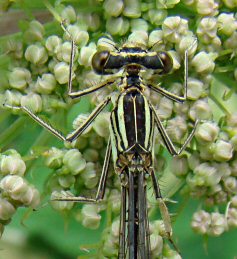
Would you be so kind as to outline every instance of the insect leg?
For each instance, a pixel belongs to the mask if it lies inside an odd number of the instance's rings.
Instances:
[[[56,129],[52,126],[43,120],[38,116],[34,114],[31,110],[24,106],[11,106],[7,104],[4,104],[6,107],[16,109],[20,109],[24,111],[26,113],[34,120],[39,124],[45,128],[54,135],[60,139],[64,141],[68,141],[71,142],[75,139],[79,137],[84,131],[94,120],[107,104],[110,102],[111,98],[110,96],[109,96],[95,108],[85,122],[76,130],[70,134],[66,137]]]
[[[170,99],[177,102],[183,103],[187,98],[187,89],[188,71],[188,49],[187,49],[184,54],[184,94],[183,96],[179,96],[166,90],[158,85],[159,86],[155,86],[151,84],[148,84],[147,87],[156,92],[163,95],[169,99]]]
[[[68,95],[73,99],[75,99],[93,92],[106,86],[109,85],[113,84],[119,77],[112,77],[109,79],[101,83],[95,85],[86,89],[74,92],[73,93],[72,86],[72,82],[73,68],[75,53],[75,49],[76,45],[74,39],[73,41],[73,37],[64,25],[64,22],[61,22],[61,26],[62,28],[67,34],[71,40],[71,50],[69,68],[69,72],[68,91]]]
[[[94,120],[104,108],[111,100],[111,97],[109,96],[102,102],[97,106],[89,116],[85,122],[76,130],[67,136],[66,140],[70,142],[71,142],[80,136],[83,132]]]
[[[197,127],[198,121],[197,119],[196,121],[192,131],[189,135],[187,139],[186,139],[184,143],[178,151],[176,151],[176,150],[164,127],[162,124],[162,123],[153,106],[150,104],[151,109],[153,110],[155,122],[166,147],[170,153],[171,155],[176,156],[182,153],[182,152],[186,147],[189,143],[193,136]]]
[[[138,232],[137,234],[136,214],[136,207],[137,199],[136,201],[137,190],[134,182],[136,181],[135,176],[134,178],[134,173],[129,170],[128,181],[129,181],[128,186],[128,237],[127,235],[128,241],[129,259],[137,259],[137,238]]]
[[[172,230],[171,221],[167,206],[166,205],[162,197],[161,193],[153,168],[150,168],[150,173],[154,190],[156,199],[158,202],[161,215],[161,216],[163,220],[166,233],[167,237],[169,241],[173,246],[178,253],[180,254],[179,250],[176,245],[172,239]]]
[[[104,87],[112,84],[116,81],[118,77],[111,77],[111,78],[101,83],[97,84],[96,85],[80,91],[75,92],[74,93],[70,87],[69,86],[69,90],[68,95],[73,99],[80,98],[80,97],[96,91]]]
[[[126,215],[127,205],[126,192],[126,188],[123,184],[121,187],[121,202],[120,219],[119,236],[119,248],[118,259],[122,259],[126,258],[125,250],[126,238]]]
[[[139,258],[144,259],[149,259],[150,251],[149,252],[149,247],[147,247],[147,238],[149,238],[150,237],[146,235],[147,233],[146,225],[147,221],[146,216],[147,216],[146,197],[146,186],[144,176],[144,170],[141,172],[139,172],[138,177],[138,198],[137,196],[138,202],[138,207],[137,205],[138,211],[138,242],[137,240],[138,248],[138,252]]]
[[[71,196],[63,198],[57,198],[52,200],[55,201],[69,201],[78,202],[95,203],[100,201],[103,199],[105,191],[106,181],[108,175],[109,161],[110,163],[111,153],[112,148],[111,147],[111,143],[110,138],[107,145],[106,152],[104,162],[100,179],[99,184],[97,191],[96,197],[94,198],[90,198],[79,196]]]
[[[72,35],[71,34],[67,29],[64,24],[65,24],[65,21],[62,21],[61,24],[62,29],[64,30],[69,37],[71,41],[71,51],[70,58],[69,69],[69,73],[68,90],[68,94],[71,98],[70,94],[72,93],[72,74],[74,61],[75,53],[75,42]]]

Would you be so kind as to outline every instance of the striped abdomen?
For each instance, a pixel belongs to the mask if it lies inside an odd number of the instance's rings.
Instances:
[[[112,147],[112,151],[115,164],[119,153],[123,153],[130,149],[134,147],[133,152],[143,153],[144,152],[151,152],[153,143],[153,115],[148,103],[145,97],[138,89],[130,88],[125,91],[118,97],[117,104],[113,110],[111,114],[111,126],[110,124]]]

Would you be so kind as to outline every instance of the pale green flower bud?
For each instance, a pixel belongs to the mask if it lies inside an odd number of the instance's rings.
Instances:
[[[50,36],[46,39],[45,46],[49,54],[49,55],[53,55],[55,54],[62,43],[62,39],[55,35],[51,35],[53,36]]]
[[[114,220],[111,226],[111,233],[114,237],[118,237],[119,235],[119,229],[120,221],[119,220],[115,220],[115,222]]]
[[[98,182],[98,178],[96,174],[95,165],[95,164],[91,162],[87,162],[89,163],[86,163],[85,169],[81,172],[80,177],[82,177],[83,181],[83,183],[86,187],[90,189],[95,188]]]
[[[217,124],[213,122],[209,122],[209,121],[198,125],[197,130],[196,128],[195,136],[198,141],[202,144],[212,143],[216,140],[220,130]]]
[[[48,56],[46,51],[44,47],[39,45],[33,44],[35,45],[32,45],[28,46],[25,52],[25,56],[26,60],[35,65],[41,65],[45,64],[48,59]]]
[[[212,117],[212,111],[206,99],[201,99],[194,102],[194,103],[191,107],[189,111],[189,117],[194,121],[198,119],[203,120],[210,120]]]
[[[25,163],[20,157],[12,155],[8,156],[3,155],[0,159],[0,173],[3,175],[11,174],[11,175],[15,174],[16,175],[23,176],[26,170],[26,166]]]
[[[132,32],[139,31],[148,31],[148,24],[145,20],[141,19],[132,19],[131,22],[130,27],[131,25],[131,30]],[[147,37],[148,39],[148,36]]]
[[[141,16],[141,5],[139,0],[124,0],[124,6],[123,15],[128,17],[131,18],[137,18]]]
[[[4,102],[9,105],[12,106],[20,106],[20,103],[22,95],[20,92],[12,90],[6,90],[6,91],[3,96],[3,102]],[[20,111],[15,109],[12,109],[13,114],[14,113],[19,114]],[[11,109],[10,107],[6,107],[7,109]]]
[[[106,238],[104,243],[103,250],[103,255],[107,258],[116,258],[118,253],[118,247],[117,245],[118,241],[114,239],[116,238],[111,238],[111,236],[110,236]]]
[[[204,145],[200,145],[199,148],[199,154],[201,159],[210,161],[213,160],[213,154],[214,144],[212,143],[207,143]]]
[[[206,44],[210,44],[211,40],[217,36],[217,19],[213,17],[212,18],[208,17],[209,18],[205,18],[201,19],[198,25],[197,32],[198,37],[199,35],[199,40]]]
[[[51,59],[48,63],[48,68],[49,72],[54,73],[54,67],[59,63],[55,60],[57,59]]]
[[[6,52],[15,59],[21,59],[23,56],[23,43],[19,41],[15,40],[17,39],[11,39],[11,38],[7,40],[6,45]]]
[[[61,16],[64,21],[65,19],[67,23],[75,23],[77,18],[77,15],[75,10],[71,5],[67,5],[69,6],[64,7],[61,13]]]
[[[185,156],[181,156],[183,157],[174,157],[173,156],[171,165],[172,171],[176,176],[180,177],[185,176],[188,172],[188,164],[187,157]]]
[[[98,215],[99,211],[100,211],[98,206],[96,205],[87,204],[85,205],[84,205],[81,212],[82,220],[82,225],[87,228],[92,229],[96,229],[98,228],[100,224],[101,216],[99,213]]]
[[[88,118],[89,114],[79,114],[74,120],[72,125],[75,130],[79,128]],[[93,123],[91,124],[90,124],[82,134],[83,135],[87,134],[92,128]]]
[[[61,199],[66,198],[73,197],[73,194],[71,192],[67,191],[53,191],[51,195],[51,205],[55,210],[60,211],[68,211],[72,209],[74,204],[74,202],[70,201],[57,201],[54,199]]]
[[[153,233],[153,234],[150,235],[150,243],[152,254],[158,256],[162,254],[163,247],[164,241],[163,243],[163,238],[159,235]]]
[[[197,73],[212,73],[215,67],[215,64],[211,55],[203,51],[202,51],[195,55],[191,62],[192,67],[193,66]]]
[[[237,1],[235,0],[223,0],[224,4],[229,8],[233,8],[237,7]]]
[[[190,169],[193,170],[200,164],[200,158],[198,154],[196,153],[191,154],[188,158],[188,164]]]
[[[7,220],[11,219],[14,214],[16,210],[14,206],[7,200],[2,198],[0,198],[0,220],[6,221]]]
[[[215,212],[214,212],[212,213],[211,214],[211,222],[210,226],[208,230],[208,234],[212,236],[220,236],[227,228],[227,222],[225,216],[219,213]]]
[[[58,60],[61,61],[68,63],[70,62],[71,54],[71,42],[67,41],[62,44],[61,44],[58,46],[56,55]],[[77,55],[77,49],[75,49],[75,55]]]
[[[233,176],[237,176],[237,162],[236,158],[230,162],[231,170],[231,175]]]
[[[150,233],[153,234],[164,236],[166,235],[165,232],[165,228],[163,220],[156,220],[149,223],[149,225]]]
[[[193,5],[196,1],[197,0],[183,0],[183,3],[188,6],[189,6]]]
[[[235,208],[229,208],[228,211],[227,219],[227,223],[229,228],[236,228],[237,226],[237,209]]]
[[[178,143],[180,143],[181,139],[183,138],[186,133],[188,129],[187,126],[186,119],[180,116],[177,116],[167,121],[167,125],[166,129],[167,133],[172,140]]]
[[[221,13],[218,17],[218,32],[225,35],[230,36],[236,31],[237,27],[237,22],[235,18],[233,13]]]
[[[158,26],[162,25],[163,21],[164,21],[168,14],[167,10],[161,9],[157,10],[153,9],[150,9],[148,12],[148,16],[151,23],[152,24]]]
[[[220,162],[216,163],[212,163],[216,168],[218,172],[218,174],[220,174],[222,178],[225,178],[230,176],[231,174],[231,168],[229,164],[230,163],[222,162],[224,163],[219,163]]]
[[[235,177],[231,176],[223,180],[224,186],[227,191],[228,192],[233,193],[237,193],[237,181]]]
[[[42,100],[41,96],[32,92],[29,93],[29,94],[22,96],[21,101],[21,105],[24,106],[28,107],[33,113],[38,113],[42,111]]]
[[[183,36],[178,44],[176,44],[176,49],[180,54],[184,55],[185,51],[188,50],[188,56],[191,57],[193,56],[196,51],[198,46],[198,42],[196,41],[194,36],[191,34],[192,35]]]
[[[119,16],[122,12],[124,7],[124,2],[121,0],[116,1],[110,0],[105,0],[103,6],[105,10],[105,11],[109,16],[113,16],[115,17]]]
[[[28,42],[39,42],[43,40],[43,37],[45,33],[45,31],[44,26],[38,21],[34,20],[30,22],[29,25],[28,29],[24,32],[24,39]]]
[[[83,158],[81,153],[76,149],[72,149],[68,151],[67,151],[63,158],[63,162],[69,169],[72,173],[73,175],[77,175],[79,173],[85,168],[86,164],[86,162],[84,158]]]
[[[225,49],[234,49],[234,51],[237,47],[237,32],[235,31],[231,36],[227,38],[223,45],[224,45]]]
[[[217,14],[218,12],[218,3],[217,3],[213,0],[197,0],[196,3],[196,5],[197,13],[204,16],[213,16]]]
[[[213,186],[217,185],[220,181],[221,180],[221,176],[216,168],[209,163],[205,162],[207,163],[202,163],[195,168],[194,171],[195,178],[196,182],[196,186]]]
[[[100,24],[101,26],[101,20],[100,22],[101,17],[97,14],[95,13],[91,13],[93,14],[88,14],[84,15],[84,19],[88,27],[88,30],[90,30],[94,32],[97,32],[95,31],[99,30]]]
[[[169,53],[171,57],[173,61],[173,63],[172,70],[174,71],[180,69],[181,65],[181,61],[180,56],[176,51],[170,50],[169,52],[168,50],[168,55]]]
[[[77,148],[77,149],[81,150],[87,147],[88,145],[88,140],[90,140],[90,138],[85,137],[81,136],[80,137],[76,139],[77,140],[72,142],[72,146],[73,148]],[[69,146],[68,148],[70,148]]]
[[[112,211],[117,214],[119,214],[120,210],[121,204],[120,192],[118,190],[114,189],[112,189],[109,196],[109,201],[111,205]]]
[[[214,200],[214,204],[210,205],[213,206],[216,204],[227,204],[228,202],[228,195],[224,190],[223,192],[221,187],[220,190],[216,193],[215,194]]]
[[[165,97],[162,97],[159,104],[157,112],[159,116],[162,120],[165,119],[167,119],[171,117],[173,109],[173,105],[174,105],[173,101],[170,100]]]
[[[235,112],[234,112],[230,114],[226,117],[226,120],[227,126],[233,127],[237,127],[237,113]]]
[[[161,9],[167,9],[172,8],[181,1],[179,0],[167,0],[169,1],[165,0],[156,0],[156,7],[158,10]]]
[[[68,82],[69,78],[69,71],[70,69],[68,64],[64,62],[59,62],[61,63],[57,63],[54,68],[54,73],[55,77],[59,84],[64,84]],[[73,77],[75,76],[74,74]]]
[[[232,199],[230,200],[231,202],[231,206],[237,208],[237,195],[234,196],[230,198]]]
[[[47,167],[55,169],[60,168],[62,165],[64,153],[65,152],[61,150],[54,147],[51,148],[51,149],[43,154],[46,158],[45,162],[47,166]]]
[[[221,51],[222,47],[222,43],[221,39],[217,36],[212,39],[210,41],[207,45],[206,47],[206,51],[210,53],[210,52],[212,53],[213,51],[213,57],[216,58],[218,57],[218,51]]]
[[[83,154],[85,159],[87,160],[85,161],[94,162],[98,161],[99,157],[99,154],[97,150],[92,148],[87,148],[84,152]]]
[[[72,37],[74,40],[76,44],[79,49],[84,46],[86,45],[89,40],[89,35],[87,31],[81,29],[79,26],[75,25],[69,25],[67,28],[68,32],[72,35]],[[68,40],[70,40],[69,36],[65,33],[65,38]]]
[[[21,177],[17,175],[6,175],[0,182],[0,188],[5,192],[14,200],[21,200],[21,199],[27,191],[29,187],[28,186],[25,180]]]
[[[110,117],[110,113],[108,112],[101,112],[97,117],[94,122],[93,124],[93,128],[95,131],[99,136],[107,138],[109,135],[109,126],[108,128]]]
[[[58,177],[58,181],[61,187],[62,186],[64,188],[68,188],[72,186],[75,182],[75,176],[67,174],[68,175],[62,175]]]
[[[97,50],[100,51],[108,50],[109,51],[114,51],[114,46],[116,45],[111,39],[104,37],[102,37],[98,40],[97,45]]]
[[[91,60],[96,51],[96,46],[94,42],[93,42],[89,44],[89,46],[82,47],[80,52],[78,60],[79,64],[84,66],[86,67],[90,67],[91,65]]]
[[[56,87],[56,82],[55,78],[52,74],[48,73],[44,74],[43,73],[42,77],[38,77],[36,82],[35,87],[38,93],[45,94],[49,94],[53,92]]]
[[[31,81],[31,75],[30,71],[24,68],[16,67],[9,73],[8,77],[9,83],[11,87],[19,90],[23,90],[28,86]]]
[[[135,42],[143,45],[146,46],[148,42],[148,36],[147,32],[143,31],[134,31],[129,35],[128,40],[129,42],[133,42],[133,43]]]
[[[159,47],[161,45],[160,42],[163,42],[163,31],[158,29],[159,30],[154,30],[149,34],[148,45],[149,47],[154,46],[154,50],[155,49],[156,49],[155,47]]]
[[[193,214],[192,221],[191,225],[194,231],[198,233],[203,235],[206,234],[209,229],[209,227],[211,223],[211,215],[205,211],[203,210],[199,210],[201,211],[198,211]]]
[[[69,168],[65,165],[62,165],[61,168],[58,169],[57,172],[58,175],[67,175],[71,173]]]
[[[39,191],[35,188],[31,186],[28,186],[28,188],[26,192],[20,197],[20,201],[26,206],[28,206],[32,208],[36,208],[39,205],[40,201],[40,196]]]
[[[182,36],[187,34],[188,30],[188,21],[185,19],[183,19],[179,16],[170,16],[165,19],[162,25],[162,28],[164,36],[165,39],[173,43],[177,43],[181,40]]]
[[[188,99],[192,100],[196,100],[205,95],[206,95],[204,90],[204,86],[203,82],[194,78],[190,78],[189,76],[188,81],[188,86],[187,95]]]
[[[119,18],[111,18],[107,19],[106,24],[106,30],[112,35],[118,35],[122,36],[122,35],[126,34],[129,28],[129,24],[128,20],[121,17],[117,17]]]
[[[217,161],[223,162],[228,161],[232,158],[233,154],[233,148],[231,144],[231,143],[222,140],[218,140],[215,144],[214,155],[214,159]]]

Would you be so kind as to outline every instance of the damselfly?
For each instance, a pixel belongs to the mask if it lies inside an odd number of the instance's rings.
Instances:
[[[178,152],[176,150],[163,125],[154,107],[144,94],[144,90],[148,88],[153,92],[158,93],[176,102],[183,103],[187,97],[188,57],[188,51],[185,52],[184,65],[184,92],[183,96],[179,96],[168,91],[158,85],[154,85],[148,82],[141,77],[141,70],[150,69],[159,74],[166,74],[170,72],[173,66],[172,59],[167,52],[159,52],[148,50],[135,44],[124,44],[120,49],[115,47],[115,51],[106,51],[96,52],[92,59],[92,66],[95,72],[101,75],[108,74],[112,74],[123,69],[124,71],[123,75],[114,76],[104,82],[98,84],[83,90],[74,92],[72,89],[72,69],[74,60],[75,46],[72,38],[72,47],[70,63],[69,84],[68,83],[69,90],[68,94],[71,98],[76,99],[84,95],[92,93],[109,85],[116,84],[120,92],[110,116],[110,137],[108,141],[104,162],[96,196],[94,199],[83,197],[63,197],[56,200],[94,203],[102,200],[105,193],[106,181],[111,155],[113,158],[115,173],[120,177],[121,185],[121,204],[119,244],[118,258],[123,259],[127,258],[132,259],[147,259],[151,258],[150,240],[146,193],[147,180],[150,176],[154,190],[155,196],[159,204],[167,236],[172,242],[171,237],[172,232],[169,214],[166,206],[162,198],[161,193],[154,170],[154,130],[156,126],[166,147],[172,156],[179,155],[185,148],[193,136],[197,121],[191,133]],[[84,122],[73,132],[66,137],[57,130],[36,115],[32,113],[30,109],[24,106],[11,108],[21,109],[37,122],[44,127],[61,140],[71,142],[78,138],[95,119],[98,115],[111,101],[112,96],[110,95],[98,105]]]

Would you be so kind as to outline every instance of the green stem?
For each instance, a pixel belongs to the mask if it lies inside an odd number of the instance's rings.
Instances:
[[[10,113],[6,111],[0,111],[0,125],[10,114]]]
[[[26,120],[26,117],[19,117],[15,122],[10,125],[1,135],[0,133],[0,147],[2,148],[12,141],[14,139],[20,134],[23,129],[23,126]]]
[[[210,92],[209,97],[220,109],[221,110],[226,114],[229,115],[231,114],[221,102],[211,93]]]

